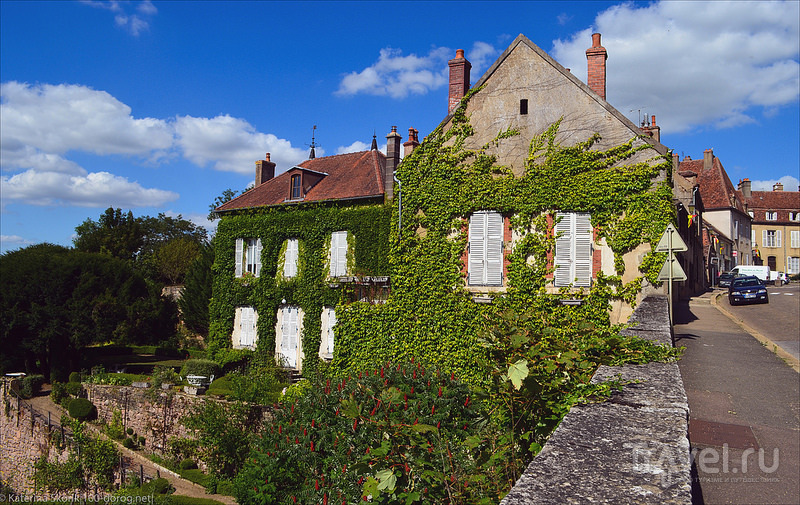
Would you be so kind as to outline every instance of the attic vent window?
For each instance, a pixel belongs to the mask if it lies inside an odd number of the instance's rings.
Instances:
[[[295,199],[301,199],[303,195],[302,196],[302,192],[301,175],[297,174],[292,176],[291,181],[291,191],[290,198],[294,200]]]
[[[527,115],[528,113],[528,100],[526,99],[521,99],[520,102],[520,115]]]

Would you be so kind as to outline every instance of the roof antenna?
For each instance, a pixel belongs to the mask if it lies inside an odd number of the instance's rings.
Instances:
[[[316,156],[315,151],[315,147],[319,147],[315,143],[315,129],[316,131],[317,127],[315,124],[312,129],[312,141],[310,145],[310,152],[309,159],[315,159]]]

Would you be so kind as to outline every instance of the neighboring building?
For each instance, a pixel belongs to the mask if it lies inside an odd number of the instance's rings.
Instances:
[[[323,157],[313,157],[275,177],[275,167],[268,152],[265,160],[256,161],[255,187],[215,209],[220,218],[215,240],[216,254],[210,345],[213,350],[225,348],[273,350],[286,367],[302,370],[304,357],[311,355],[330,360],[335,345],[332,328],[336,323],[335,307],[342,297],[342,290],[383,294],[387,291],[386,262],[390,209],[384,205],[387,179],[391,188],[393,170],[399,161],[401,138],[394,127],[388,138],[389,158],[378,150],[375,138],[370,151]]]
[[[769,264],[770,270],[784,272],[790,275],[800,274],[800,191],[785,191],[781,183],[773,184],[773,191],[752,191],[750,179],[743,179],[739,183],[738,187],[747,205],[747,209],[753,220],[751,238],[753,246],[753,253],[754,264]]]
[[[736,265],[752,265],[751,218],[747,211],[744,199],[741,193],[735,189],[719,159],[714,154],[712,149],[704,150],[703,160],[693,160],[688,156],[679,163],[678,173],[698,186],[704,205],[704,220],[733,243],[733,251],[723,257],[723,263],[718,267],[723,271],[728,271]]]
[[[707,270],[707,285],[712,286],[716,286],[718,282],[717,279],[722,272],[726,271],[722,265],[731,264],[733,247],[734,243],[721,232],[712,225],[708,223],[704,223],[702,231],[703,233],[704,257]]]

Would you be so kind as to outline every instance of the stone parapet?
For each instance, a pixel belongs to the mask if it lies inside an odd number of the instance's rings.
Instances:
[[[657,504],[691,505],[691,461],[688,434],[688,403],[677,363],[650,363],[643,365],[629,365],[618,367],[600,366],[593,379],[593,383],[617,379],[627,384],[603,403],[586,404],[573,407],[506,497],[501,501],[501,505],[536,504]],[[658,295],[646,297],[637,308],[630,320],[635,325],[623,332],[665,344],[673,345],[667,297]]]

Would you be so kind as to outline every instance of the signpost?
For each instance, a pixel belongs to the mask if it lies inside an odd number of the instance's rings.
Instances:
[[[674,254],[676,252],[683,252],[689,249],[679,235],[674,225],[670,222],[659,241],[655,249],[656,252],[667,252],[668,256],[658,276],[658,281],[668,281],[668,297],[670,317],[670,322],[672,325],[673,317],[672,281],[686,281],[687,277]]]

